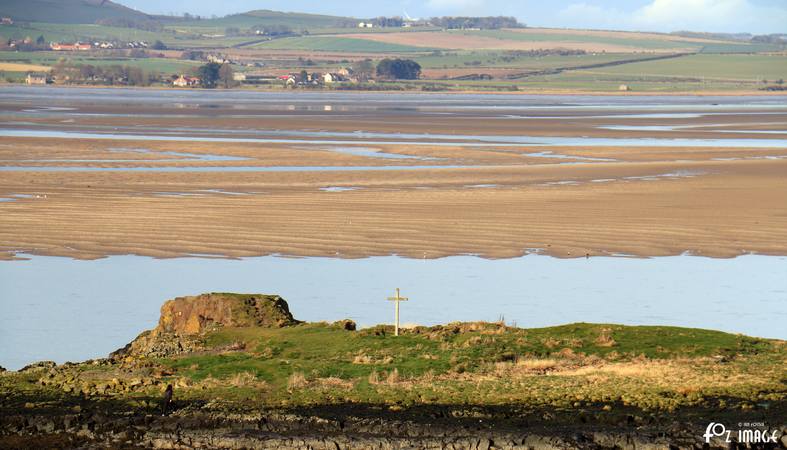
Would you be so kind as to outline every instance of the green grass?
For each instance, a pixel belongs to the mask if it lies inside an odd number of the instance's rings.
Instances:
[[[245,13],[232,15],[215,19],[187,20],[176,20],[165,22],[170,28],[193,30],[204,29],[223,30],[227,27],[236,27],[244,30],[259,25],[285,25],[297,31],[336,27],[343,21],[357,22],[359,19],[314,14],[281,12],[266,10],[257,10]]]
[[[699,50],[703,45],[694,42],[665,40],[639,37],[636,33],[632,33],[630,38],[603,36],[589,34],[585,35],[570,33],[524,33],[508,30],[454,30],[450,33],[487,37],[506,40],[537,42],[573,42],[596,43],[653,49],[690,48]]]
[[[421,52],[432,51],[427,47],[418,47],[378,42],[362,39],[326,36],[306,36],[277,39],[252,46],[253,48],[262,49],[298,50],[357,53],[384,53],[407,52]]]
[[[483,68],[512,68],[526,70],[538,70],[598,64],[622,60],[644,58],[652,55],[632,54],[604,54],[529,56],[525,54],[518,54],[514,52],[455,52],[435,53],[414,58],[424,68],[472,68],[477,67],[479,72],[483,72]]]
[[[496,324],[483,325],[479,330],[453,333],[451,325],[438,332],[424,328],[420,334],[409,332],[399,337],[375,335],[373,330],[350,332],[322,324],[308,324],[283,329],[229,328],[211,334],[207,339],[208,347],[215,348],[242,341],[250,352],[178,358],[165,362],[192,379],[223,378],[239,372],[248,371],[276,385],[284,385],[289,374],[300,371],[318,377],[333,376],[348,379],[367,376],[374,370],[384,370],[395,366],[401,375],[408,377],[420,376],[429,371],[441,374],[459,366],[470,372],[479,370],[486,365],[522,357],[549,357],[567,348],[576,353],[606,357],[614,352],[621,360],[642,356],[655,359],[667,359],[681,357],[704,357],[718,355],[753,354],[774,350],[770,341],[713,331],[670,327],[624,326],[581,323],[540,329],[502,329]],[[609,334],[615,345],[598,341],[601,334]],[[356,362],[357,355],[363,355],[369,360],[361,365]]]
[[[142,40],[152,42],[158,39],[162,40],[173,39],[171,33],[158,33],[130,28],[114,27],[91,24],[80,24],[32,22],[24,26],[16,24],[9,26],[0,26],[0,34],[5,38],[11,38],[18,39],[28,37],[36,38],[42,34],[47,41],[68,41],[113,40],[128,41],[135,40],[140,41]]]
[[[753,43],[708,43],[702,45],[701,53],[749,53],[768,52],[781,51],[785,50],[785,46],[781,46],[773,44]]]
[[[82,0],[3,0],[0,4],[0,15],[12,17],[15,21],[66,23],[93,23],[99,19],[114,18],[123,18],[140,21],[148,20],[147,15],[110,1],[99,5],[100,2],[89,2]]]
[[[18,25],[0,26],[0,36],[5,39],[23,39],[27,37],[35,39],[39,36],[43,36],[47,42],[59,41],[64,42],[71,42],[75,41],[90,42],[98,40],[119,41],[145,41],[150,43],[160,40],[170,47],[175,48],[225,48],[257,39],[253,36],[215,37],[203,37],[200,33],[211,34],[210,30],[200,30],[176,32],[172,30],[153,32],[130,28],[114,27],[88,24],[31,23],[24,26]],[[215,32],[221,34],[223,30]]]
[[[520,41],[541,42],[555,41],[560,42],[573,42],[596,43],[640,48],[649,50],[677,49],[707,53],[750,53],[767,52],[783,50],[783,46],[768,44],[754,44],[738,42],[702,42],[686,41],[678,39],[658,39],[631,33],[630,37],[603,36],[595,34],[584,35],[572,33],[524,33],[508,30],[476,30],[470,31],[456,30],[450,32],[460,34],[477,35],[500,39]]]
[[[282,328],[221,328],[201,337],[205,349],[196,353],[160,359],[137,356],[118,366],[79,365],[58,370],[37,381],[38,374],[10,374],[0,378],[0,398],[21,399],[47,389],[63,394],[58,383],[69,383],[70,389],[91,389],[114,378],[151,381],[151,373],[161,371],[167,374],[148,387],[108,394],[115,400],[158,397],[164,385],[174,383],[179,401],[221,401],[244,407],[321,405],[351,403],[404,407],[423,404],[573,408],[591,407],[600,410],[602,405],[629,406],[651,411],[669,411],[688,406],[722,409],[743,409],[762,402],[784,402],[786,389],[783,378],[787,349],[783,342],[707,330],[657,326],[631,326],[579,323],[536,329],[518,329],[495,323],[454,324],[405,330],[402,336],[393,337],[391,325],[355,331],[323,323],[311,323]]]
[[[200,65],[200,62],[161,58],[132,58],[99,56],[70,52],[57,52],[49,51],[47,52],[0,52],[0,61],[4,62],[38,64],[51,66],[61,59],[77,64],[87,64],[99,66],[116,65],[124,65],[141,68],[147,71],[166,73],[184,73]]]
[[[708,78],[722,80],[736,80],[755,81],[764,79],[773,80],[782,78],[787,80],[787,56],[749,55],[719,55],[699,54],[680,58],[645,62],[588,70],[589,74],[632,76]]]
[[[442,31],[442,28],[436,27],[424,27],[399,28],[393,27],[377,27],[369,28],[343,27],[335,28],[337,27],[320,28],[308,31],[313,35],[349,34],[359,34],[357,35],[372,34],[399,33],[407,32],[411,33],[435,31]]]
[[[312,323],[283,329],[227,328],[210,334],[206,340],[207,347],[217,349],[232,343],[245,343],[246,351],[199,354],[157,361],[179,376],[191,380],[196,389],[185,395],[198,397],[226,395],[220,386],[234,385],[237,374],[266,383],[262,389],[241,385],[230,394],[237,402],[263,398],[267,402],[293,404],[314,404],[344,401],[410,405],[422,403],[463,404],[519,404],[567,407],[578,401],[592,403],[622,402],[646,409],[668,409],[705,402],[708,396],[735,397],[742,401],[783,398],[778,377],[780,364],[785,358],[785,347],[777,342],[708,330],[655,326],[629,326],[579,323],[538,329],[505,328],[499,324],[450,324],[442,327],[420,328],[393,338],[391,327],[380,326],[352,333],[331,325]],[[586,374],[570,372],[583,367],[590,371]],[[294,376],[300,377],[299,386],[292,386]],[[723,358],[730,362],[720,366],[716,359]],[[738,377],[736,382],[728,382],[729,377]]]

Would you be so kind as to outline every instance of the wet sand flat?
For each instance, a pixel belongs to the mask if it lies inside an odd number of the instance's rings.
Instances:
[[[0,139],[0,242],[3,259],[22,253],[92,258],[121,253],[173,258],[191,254],[239,257],[271,254],[352,257],[395,254],[423,259],[468,253],[498,259],[535,251],[561,257],[608,255],[658,256],[685,253],[722,257],[751,253],[787,255],[787,147],[784,133],[787,108],[769,100],[759,101],[649,100],[629,105],[620,100],[539,99],[536,104],[491,96],[409,99],[403,103],[377,96],[293,96],[295,108],[285,96],[266,96],[240,107],[208,94],[153,103],[120,93],[128,107],[108,106],[101,93],[72,99],[66,89],[67,98],[53,101],[23,92],[0,96],[0,131],[40,133],[32,137],[8,134]],[[353,108],[350,98],[365,100]],[[168,140],[145,140],[146,135]],[[608,129],[615,125],[633,129]]]
[[[692,164],[604,164],[597,167],[556,166],[380,172],[204,173],[150,173],[104,172],[44,173],[24,172],[3,174],[2,192],[22,192],[47,198],[23,198],[1,204],[0,249],[84,258],[130,253],[160,257],[209,254],[239,257],[277,253],[290,255],[355,257],[392,254],[426,258],[470,253],[492,258],[518,256],[533,248],[560,257],[614,254],[646,256],[677,254],[687,251],[700,255],[726,257],[744,253],[787,254],[787,176],[787,161],[742,161]],[[319,189],[332,186],[355,187],[354,191],[328,192]]]

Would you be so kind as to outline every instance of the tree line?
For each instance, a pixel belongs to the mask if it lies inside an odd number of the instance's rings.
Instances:
[[[490,29],[513,28],[521,28],[526,26],[519,22],[516,18],[508,16],[486,16],[482,17],[466,16],[444,16],[442,17],[433,17],[425,21],[416,22],[421,25],[429,25],[449,29]],[[401,27],[407,22],[401,17],[397,16],[389,17],[382,16],[367,21],[379,27],[387,27],[396,28]],[[352,27],[357,25],[357,22],[342,24],[346,27]]]
[[[78,84],[94,84],[117,85],[140,86],[147,86],[160,80],[160,74],[146,71],[140,68],[123,65],[110,65],[106,66],[76,63],[61,60],[54,65],[51,72],[54,78],[62,82]]]

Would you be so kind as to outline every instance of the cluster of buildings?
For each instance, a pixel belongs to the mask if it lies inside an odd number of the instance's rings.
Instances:
[[[12,49],[16,49],[21,47],[25,45],[34,45],[35,43],[35,39],[34,41],[31,37],[27,37],[23,39],[10,39],[8,42],[8,47]]]
[[[141,49],[145,49],[149,47],[148,43],[144,41],[132,41],[124,43],[120,43],[109,41],[99,41],[91,43],[83,43],[78,41],[74,43],[65,43],[53,42],[50,44],[50,48],[55,51],[83,51],[90,50],[94,48],[99,49],[113,49],[120,48]]]
[[[349,82],[356,83],[360,81],[355,77],[353,70],[349,68],[343,68],[335,72],[316,73],[292,73],[280,76],[269,74],[245,72],[237,72],[233,73],[233,80],[240,83],[248,85],[255,85],[283,83],[289,87],[298,87],[319,86],[333,83],[344,82]],[[170,79],[173,86],[182,88],[191,87],[199,87],[202,80],[198,77],[180,74],[182,75],[173,75]]]
[[[84,51],[92,49],[92,43],[82,43],[78,42],[72,43],[63,43],[53,42],[50,44],[50,48],[55,51]]]
[[[11,17],[2,17],[0,20],[0,24],[5,25],[13,25],[14,22],[13,21]]]
[[[172,85],[176,87],[195,87],[201,85],[201,79],[198,77],[189,76],[185,75],[180,75],[172,81]]]
[[[219,54],[215,54],[211,53],[206,56],[206,61],[221,64],[231,64],[235,62],[223,55]]]
[[[357,83],[359,80],[355,77],[352,69],[348,68],[343,68],[336,72],[316,73],[291,73],[277,78],[282,81],[288,86],[294,87],[297,86],[312,86],[342,82],[348,82]]]

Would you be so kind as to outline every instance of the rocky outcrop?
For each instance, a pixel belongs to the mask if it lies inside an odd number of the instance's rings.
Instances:
[[[181,335],[196,335],[217,326],[248,327],[283,327],[298,323],[293,317],[289,310],[287,303],[281,297],[273,295],[213,293],[190,297],[180,297],[166,302],[161,309],[161,315],[157,329],[160,332],[174,333]]]
[[[40,371],[47,370],[54,368],[57,364],[53,361],[39,361],[25,366],[19,370],[20,373]]]
[[[158,325],[155,329],[143,332],[132,342],[109,356],[115,360],[136,356],[165,357],[202,350],[200,336],[209,331],[224,327],[256,327],[277,328],[294,325],[300,322],[293,317],[285,300],[276,295],[220,293],[211,293],[197,296],[179,297],[164,303]]]

